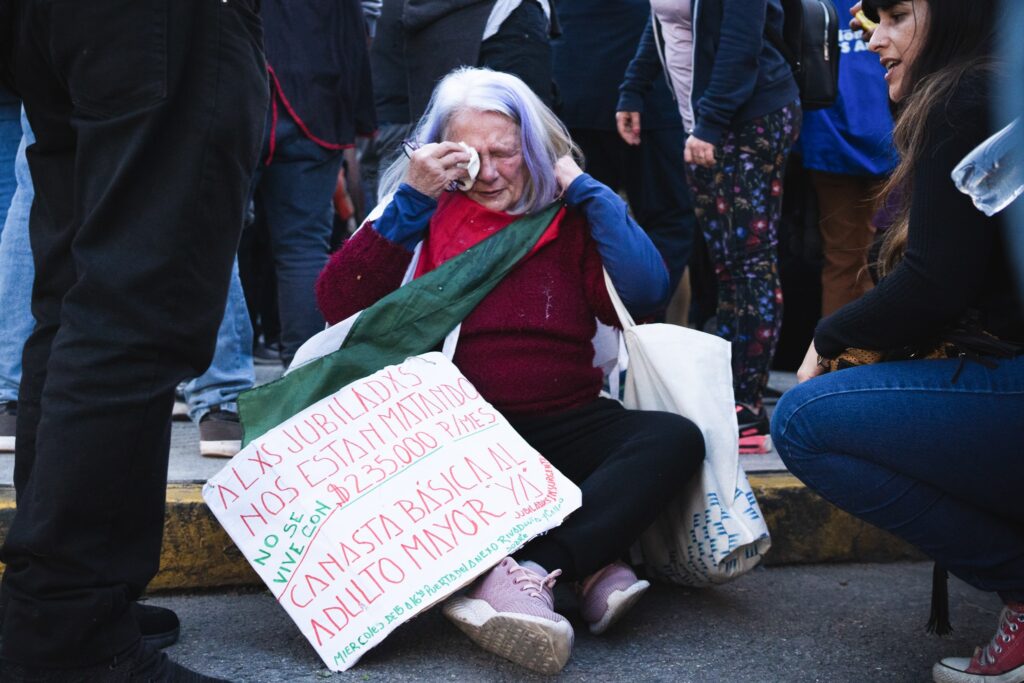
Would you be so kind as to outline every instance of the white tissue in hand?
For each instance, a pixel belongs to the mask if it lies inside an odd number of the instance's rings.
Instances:
[[[459,163],[458,167],[467,169],[468,177],[457,181],[459,190],[466,191],[471,189],[480,170],[480,162],[479,155],[476,149],[468,145],[464,142],[457,143],[470,155],[470,160],[465,163]]]

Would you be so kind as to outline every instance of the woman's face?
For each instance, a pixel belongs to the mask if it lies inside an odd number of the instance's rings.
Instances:
[[[869,42],[869,48],[879,55],[881,63],[887,72],[885,78],[888,85],[890,99],[897,102],[909,93],[908,73],[914,61],[920,53],[926,34],[929,10],[927,0],[903,0],[890,8],[878,10],[880,20]]]
[[[480,170],[474,185],[466,194],[470,199],[491,210],[505,212],[513,208],[523,195],[526,179],[526,171],[521,148],[519,127],[511,118],[498,113],[469,110],[456,115],[449,124],[446,139],[456,142],[463,142],[476,149],[480,157]]]

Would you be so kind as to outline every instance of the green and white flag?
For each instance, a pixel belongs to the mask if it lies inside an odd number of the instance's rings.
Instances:
[[[244,432],[243,446],[320,400],[356,380],[370,375],[387,366],[398,364],[407,358],[436,349],[445,338],[534,246],[563,205],[555,202],[536,214],[519,219],[431,271],[399,288],[363,311],[359,316],[339,349],[293,370],[280,379],[242,393],[237,401]]]

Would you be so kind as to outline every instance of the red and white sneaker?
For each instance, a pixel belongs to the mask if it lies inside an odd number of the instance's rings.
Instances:
[[[1009,603],[1002,611],[998,628],[993,638],[987,646],[976,648],[973,658],[946,658],[934,665],[932,673],[934,683],[1024,683],[1024,618],[1024,603]]]
[[[767,414],[763,407],[758,414],[750,408],[741,404],[737,404],[736,409],[739,434],[739,454],[766,454],[772,451],[772,442],[770,432],[770,424]]]

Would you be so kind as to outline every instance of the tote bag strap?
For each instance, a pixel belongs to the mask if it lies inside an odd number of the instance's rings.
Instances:
[[[620,373],[628,367],[629,360],[623,336],[626,331],[635,328],[636,324],[621,299],[606,269],[602,269],[608,294],[618,317],[622,329],[622,333],[617,334],[617,361],[608,374],[608,390],[611,396],[617,400],[620,396]]]
[[[637,326],[618,294],[610,276],[606,269],[602,269],[608,294],[618,316],[621,325],[624,331]]]

